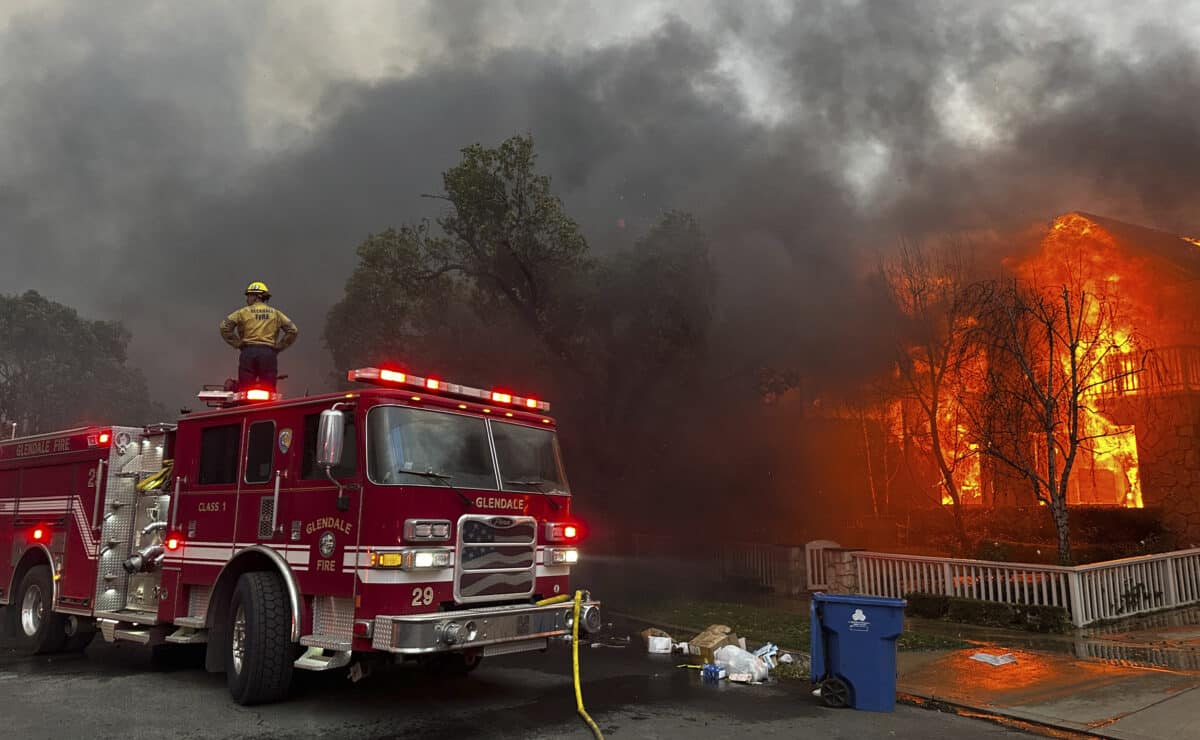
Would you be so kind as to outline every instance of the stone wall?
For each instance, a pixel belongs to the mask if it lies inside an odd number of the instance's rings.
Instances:
[[[853,556],[854,550],[847,549],[843,550],[826,550],[826,582],[829,586],[828,593],[841,594],[853,594],[858,593],[858,586],[857,569]]]

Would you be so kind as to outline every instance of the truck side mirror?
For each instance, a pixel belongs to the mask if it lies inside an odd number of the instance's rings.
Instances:
[[[318,466],[327,469],[338,465],[342,459],[345,431],[345,418],[343,412],[339,410],[328,409],[321,412],[318,427],[316,458]]]

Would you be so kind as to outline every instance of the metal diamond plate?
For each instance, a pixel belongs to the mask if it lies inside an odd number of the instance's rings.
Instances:
[[[338,641],[350,641],[353,636],[354,608],[354,600],[350,597],[316,596],[313,601],[313,631],[315,636],[329,638]]]
[[[205,618],[207,614],[208,605],[211,593],[211,586],[205,586],[193,585],[188,587],[189,591],[187,616],[194,617]]]
[[[99,543],[100,555],[98,560],[95,605],[96,611],[109,612],[117,611],[125,607],[129,578],[120,565],[131,553],[136,497],[135,487],[142,465],[142,429],[133,427],[112,427],[113,443],[110,448],[104,471],[105,496],[102,511],[103,519]]]

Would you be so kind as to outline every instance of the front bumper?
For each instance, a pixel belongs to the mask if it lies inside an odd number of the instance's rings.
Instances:
[[[545,606],[523,605],[479,608],[417,615],[379,616],[374,619],[372,647],[376,650],[408,655],[416,655],[482,648],[487,655],[538,649],[546,647],[549,638],[572,633],[571,623],[574,605],[569,601]],[[581,603],[580,634],[588,634],[600,629],[600,602],[589,599]]]

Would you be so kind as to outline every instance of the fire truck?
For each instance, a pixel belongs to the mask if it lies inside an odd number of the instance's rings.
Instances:
[[[211,409],[182,415],[171,425],[85,427],[0,442],[0,604],[6,605],[5,632],[26,653],[80,650],[99,632],[105,640],[157,645],[204,643],[206,670],[226,673],[233,700],[245,705],[284,699],[295,669],[324,671],[352,665],[352,661],[419,659],[445,671],[466,673],[486,656],[546,649],[551,638],[571,633],[574,612],[568,576],[584,529],[571,515],[571,500],[549,404],[536,398],[460,385],[395,369],[370,367],[349,371],[356,391],[288,399],[268,390],[206,390],[199,395]],[[600,604],[583,596],[577,629],[585,635],[600,628]]]

